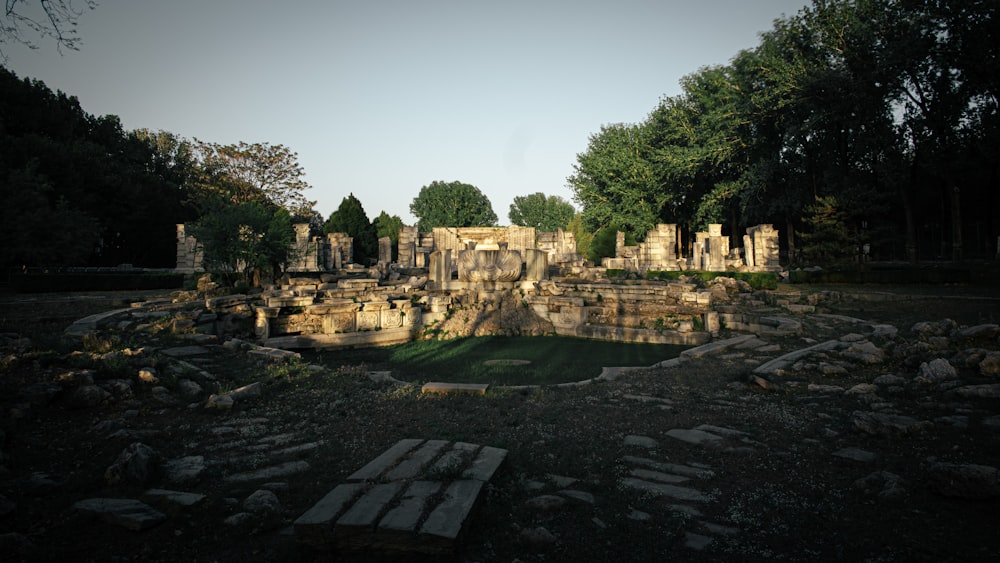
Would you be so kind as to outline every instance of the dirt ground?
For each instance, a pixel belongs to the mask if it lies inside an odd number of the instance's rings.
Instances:
[[[80,343],[63,340],[61,330],[80,317],[163,295],[151,292],[104,295],[0,295],[0,330],[7,342],[0,365],[0,559],[52,561],[217,561],[410,560],[411,556],[321,551],[296,544],[290,524],[347,476],[402,438],[446,439],[506,448],[508,457],[488,488],[453,561],[803,561],[995,561],[1000,554],[1000,483],[977,499],[942,494],[930,468],[940,462],[1000,468],[1000,398],[961,398],[946,388],[920,389],[907,383],[862,394],[830,392],[830,386],[848,389],[890,374],[912,380],[921,363],[939,356],[953,361],[973,344],[943,337],[932,350],[914,345],[922,338],[910,330],[916,322],[952,319],[958,327],[1000,322],[1000,290],[980,287],[906,287],[838,286],[780,288],[797,294],[832,292],[843,297],[819,300],[816,314],[792,315],[804,328],[796,335],[767,337],[768,352],[734,351],[664,368],[629,373],[615,380],[572,388],[491,391],[485,395],[422,395],[417,388],[372,382],[363,366],[274,366],[223,346],[209,346],[210,356],[190,361],[214,376],[220,392],[256,381],[264,382],[263,395],[223,413],[203,408],[204,398],[163,400],[136,378],[139,367],[152,363],[167,368],[155,351],[189,343],[165,332],[131,330]],[[109,484],[104,473],[126,446],[139,439],[165,460],[200,454],[210,461],[199,479],[180,488],[206,496],[196,507],[156,507],[168,514],[165,523],[134,532],[81,514],[72,505],[83,498],[142,498],[147,487],[175,488],[153,478],[148,484]],[[768,359],[819,342],[865,331],[876,323],[896,326],[899,335],[876,342],[886,359],[827,373],[812,363],[771,379],[771,389],[747,382],[755,366]],[[308,462],[309,469],[270,484],[282,504],[274,520],[250,528],[224,523],[259,485],[226,480],[235,472],[263,464],[245,446],[279,439],[302,447],[291,458]],[[639,468],[673,463],[707,471],[695,484],[706,500],[688,504],[627,486]],[[90,408],[72,408],[66,395],[83,369],[96,381],[129,380],[131,392]],[[875,411],[927,421],[918,431],[874,434],[858,430],[855,413]],[[734,431],[717,445],[697,445],[672,438],[671,431],[702,425]],[[963,384],[999,383],[963,364],[957,367]],[[533,499],[546,494],[571,499],[553,508],[541,508]],[[874,454],[865,461],[833,455],[847,448]],[[974,347],[1000,351],[996,337]],[[837,316],[866,320],[858,325]]]

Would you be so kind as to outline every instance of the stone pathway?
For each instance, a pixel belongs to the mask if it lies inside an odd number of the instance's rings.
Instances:
[[[437,554],[453,552],[483,489],[507,455],[507,450],[465,443],[440,440],[404,439],[351,475],[294,522],[296,540],[315,546],[351,550],[375,548],[381,551]]]

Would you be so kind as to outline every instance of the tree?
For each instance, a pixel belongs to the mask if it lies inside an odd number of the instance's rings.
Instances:
[[[662,211],[671,198],[669,193],[659,188],[652,163],[649,158],[648,128],[641,125],[614,124],[602,126],[599,133],[592,135],[586,151],[577,155],[577,162],[574,166],[575,174],[566,179],[574,194],[574,199],[583,206],[581,212],[585,227],[595,233],[602,229],[621,230],[635,237],[641,237],[659,221]]]
[[[0,44],[11,43],[20,43],[32,49],[37,49],[37,45],[29,35],[36,35],[44,39],[50,38],[55,40],[57,48],[61,53],[63,48],[71,50],[79,50],[80,40],[76,28],[78,18],[87,10],[93,10],[98,6],[95,0],[85,0],[79,3],[72,0],[39,0],[37,4],[23,0],[5,0],[4,10],[0,12]],[[6,54],[0,49],[0,61],[6,61]]]
[[[439,227],[495,226],[498,219],[487,196],[474,186],[456,181],[447,183],[439,181],[435,181],[421,188],[420,192],[410,205],[410,212],[418,218],[418,229],[423,233]]]
[[[542,232],[553,232],[560,228],[565,228],[574,217],[575,210],[571,204],[562,198],[554,195],[546,197],[542,192],[536,193],[524,196],[516,196],[510,206],[509,217],[512,224],[516,225],[533,227]]]
[[[369,220],[360,201],[352,193],[343,199],[337,210],[331,215],[324,226],[324,233],[331,233],[341,232],[353,237],[353,244],[354,262],[365,265],[370,261],[378,261],[378,237],[376,228]]]
[[[256,200],[239,203],[220,203],[214,208],[204,213],[190,228],[191,232],[204,246],[204,265],[207,270],[222,275],[230,287],[240,282],[254,286],[255,274],[265,272],[277,275],[284,266],[295,257],[291,255],[294,235],[288,210],[275,206],[268,206]]]
[[[304,179],[304,171],[297,161],[297,154],[284,146],[265,143],[249,143],[241,142],[234,145],[224,145],[196,141],[200,166],[196,182],[195,203],[201,205],[207,200],[219,198],[235,203],[257,201],[282,207],[293,213],[304,213],[314,206],[315,202],[308,201],[302,193],[311,187]]]
[[[378,217],[373,222],[376,232],[377,238],[389,237],[392,244],[392,260],[398,259],[398,244],[399,232],[403,225],[402,219],[395,215],[390,216],[383,210]]]

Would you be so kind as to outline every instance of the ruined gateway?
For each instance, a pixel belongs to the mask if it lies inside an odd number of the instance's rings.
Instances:
[[[747,229],[742,252],[721,234],[721,225],[711,225],[706,233],[697,233],[691,256],[681,259],[676,225],[662,224],[650,231],[644,243],[626,247],[620,232],[615,258],[606,258],[600,268],[589,264],[578,254],[572,232],[538,233],[531,227],[436,228],[430,233],[419,233],[415,227],[403,227],[399,235],[398,260],[392,262],[389,238],[380,239],[380,261],[368,268],[352,263],[352,239],[342,233],[310,238],[307,225],[296,225],[296,262],[287,266],[290,273],[262,292],[259,301],[236,296],[214,299],[214,306],[225,308],[227,302],[252,306],[255,336],[262,345],[291,349],[381,346],[430,337],[445,338],[486,334],[531,335],[549,334],[625,342],[696,345],[709,341],[722,322],[739,324],[740,319],[713,309],[713,302],[727,302],[727,287],[718,284],[706,289],[687,283],[640,280],[616,283],[606,277],[609,268],[642,275],[653,270],[778,271],[777,231],[767,224]],[[178,224],[177,271],[200,272],[200,245]],[[470,329],[441,330],[446,320],[460,314]]]

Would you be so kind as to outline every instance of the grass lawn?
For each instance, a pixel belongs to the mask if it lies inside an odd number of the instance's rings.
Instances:
[[[388,347],[314,352],[307,354],[309,360],[333,368],[345,365],[365,364],[369,370],[390,370],[395,378],[416,383],[434,381],[510,385],[533,384],[554,384],[588,379],[598,376],[604,366],[648,366],[679,355],[688,346],[618,343],[563,337],[509,337],[490,336],[450,340],[416,341]],[[502,360],[522,360],[526,362],[506,362]]]

